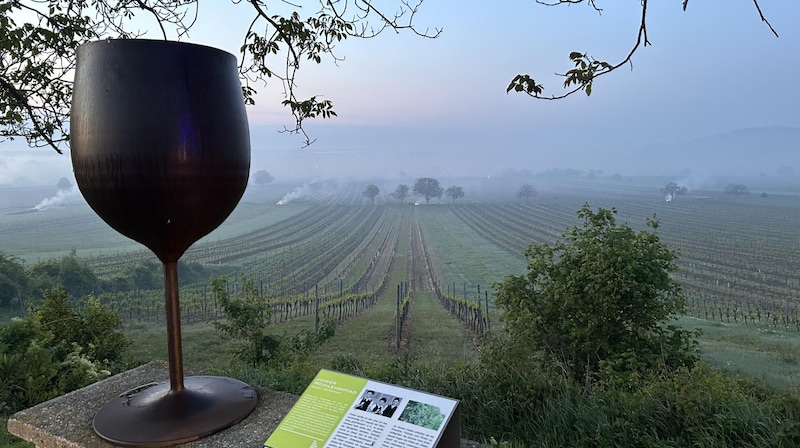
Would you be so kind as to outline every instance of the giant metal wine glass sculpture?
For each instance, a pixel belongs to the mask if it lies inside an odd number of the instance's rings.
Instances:
[[[123,446],[168,446],[201,438],[240,422],[254,409],[257,399],[252,388],[238,380],[211,376],[183,377],[177,262],[189,246],[221,224],[234,209],[246,188],[250,163],[250,146],[248,124],[234,55],[213,48],[177,42],[148,40],[109,40],[86,43],[78,48],[70,124],[71,156],[77,185],[92,209],[111,227],[151,249],[163,264],[165,280],[165,310],[168,336],[169,382],[149,384],[125,393],[104,405],[94,417],[94,428],[100,437]]]

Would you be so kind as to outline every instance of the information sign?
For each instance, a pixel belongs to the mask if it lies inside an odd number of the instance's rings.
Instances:
[[[328,370],[321,370],[265,443],[266,448],[456,448],[460,445],[460,414],[458,401],[439,396]]]

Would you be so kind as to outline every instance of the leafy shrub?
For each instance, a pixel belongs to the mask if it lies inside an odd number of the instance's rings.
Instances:
[[[74,248],[69,254],[58,260],[53,259],[31,265],[25,270],[36,293],[44,292],[57,287],[62,287],[71,297],[80,297],[88,295],[97,289],[99,283],[96,275],[86,262],[78,257]]]
[[[242,276],[241,293],[236,297],[230,297],[227,290],[227,279],[223,277],[218,277],[211,280],[212,290],[226,318],[226,322],[213,322],[214,327],[230,338],[239,339],[242,345],[234,349],[234,353],[238,358],[255,366],[268,363],[276,356],[280,343],[279,339],[268,330],[271,319],[271,309],[268,305],[266,298],[262,297],[253,280]]]
[[[20,260],[12,256],[8,256],[0,251],[0,306],[7,306],[12,300],[15,301],[22,297],[27,296],[29,281],[25,273],[24,267]]]
[[[119,312],[112,312],[103,307],[95,297],[88,296],[84,311],[80,314],[73,310],[69,304],[66,292],[62,289],[58,288],[44,293],[45,301],[33,315],[42,330],[49,333],[50,345],[56,350],[55,355],[60,359],[66,359],[68,354],[74,351],[76,344],[87,358],[112,369],[120,363],[125,350],[129,343],[121,331],[122,321]]]
[[[161,263],[151,260],[143,260],[125,266],[120,271],[109,278],[100,279],[99,285],[103,292],[121,292],[137,290],[162,290],[164,285],[163,270]],[[183,286],[206,281],[212,273],[219,273],[228,269],[220,267],[208,267],[198,263],[178,261],[178,270],[179,285]]]
[[[44,303],[28,318],[16,318],[0,328],[0,406],[6,414],[42,402],[105,378],[121,366],[121,360],[128,343],[121,331],[121,319],[118,313],[109,311],[100,306],[96,299],[89,298],[84,313],[78,313],[69,306],[66,291],[60,287],[44,293]]]
[[[674,326],[665,326],[667,319],[683,310],[684,298],[679,284],[669,274],[677,269],[675,262],[678,253],[670,251],[655,232],[659,224],[653,219],[646,222],[652,230],[636,232],[626,224],[617,224],[615,218],[616,210],[599,209],[594,213],[586,203],[578,212],[578,217],[583,219],[583,226],[570,229],[552,246],[547,244],[531,245],[525,253],[529,261],[527,274],[507,276],[502,282],[495,284],[497,303],[503,310],[504,325],[514,343],[526,347],[541,359],[541,366],[554,368],[570,382],[589,388],[602,378],[619,378],[620,372],[635,376],[646,375],[661,366],[689,366],[697,359],[693,334]]]
[[[227,288],[227,281],[225,277],[212,278],[212,289],[226,318],[224,322],[216,322],[212,324],[226,336],[239,341],[239,346],[233,349],[235,356],[254,367],[263,365],[278,364],[283,365],[306,360],[309,354],[313,352],[319,344],[332,337],[335,333],[336,321],[331,318],[324,319],[317,334],[305,329],[293,334],[274,335],[269,328],[271,321],[271,307],[266,297],[262,297],[252,278],[241,276],[241,288],[236,297],[230,297]]]

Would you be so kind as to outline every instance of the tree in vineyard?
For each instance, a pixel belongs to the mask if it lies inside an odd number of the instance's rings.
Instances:
[[[61,177],[57,183],[56,186],[59,190],[68,190],[72,187],[72,183],[65,177]]]
[[[228,283],[225,277],[211,279],[211,288],[226,317],[225,322],[214,322],[213,325],[227,337],[241,341],[238,347],[233,350],[236,356],[254,367],[268,363],[277,356],[280,343],[280,338],[270,332],[268,328],[271,322],[271,309],[266,299],[262,297],[258,288],[252,279],[244,277],[240,278],[242,290],[237,297],[231,297],[228,293]]]
[[[96,275],[85,260],[78,257],[75,249],[72,249],[69,254],[59,260],[53,259],[37,263],[27,267],[26,271],[33,290],[38,293],[60,286],[70,295],[74,297],[84,296],[94,292],[98,289],[99,281]]]
[[[523,184],[520,188],[517,193],[517,197],[521,199],[525,199],[526,203],[528,203],[530,198],[537,196],[537,191],[532,185],[528,184]]]
[[[744,184],[738,183],[731,183],[726,186],[724,190],[724,194],[737,195],[745,195],[749,194],[749,190]]]
[[[675,182],[670,182],[662,188],[661,192],[664,196],[666,201],[672,201],[675,197],[679,195],[683,195],[687,194],[688,190],[685,186],[680,186]]]
[[[379,195],[380,191],[379,187],[373,184],[368,184],[362,194],[363,196],[371,200],[371,203],[374,204],[375,202],[375,198]]]
[[[264,185],[273,182],[274,178],[270,173],[265,170],[260,170],[254,173],[253,180],[256,184],[260,185]]]
[[[402,204],[405,200],[409,196],[410,192],[409,186],[405,184],[401,184],[397,186],[394,192],[391,193],[390,196]]]
[[[438,180],[433,178],[426,177],[422,177],[416,179],[412,192],[415,196],[420,196],[424,198],[427,205],[431,198],[441,198],[443,191]]]
[[[444,194],[451,199],[454,204],[456,200],[464,197],[464,192],[462,187],[458,186],[451,186],[446,189]]]
[[[586,386],[604,378],[632,373],[640,375],[656,372],[660,366],[669,368],[693,364],[696,359],[695,346],[691,333],[666,323],[668,319],[684,310],[684,298],[680,285],[669,275],[678,269],[675,263],[677,253],[668,249],[655,232],[659,225],[657,220],[646,220],[650,230],[634,231],[626,224],[617,224],[615,218],[616,210],[599,209],[594,213],[586,203],[577,213],[583,224],[565,232],[553,246],[546,244],[532,244],[525,253],[529,261],[527,274],[510,275],[496,285],[497,303],[504,311],[504,322],[510,338],[522,346],[530,347],[538,353],[544,366],[554,367],[570,382]]]

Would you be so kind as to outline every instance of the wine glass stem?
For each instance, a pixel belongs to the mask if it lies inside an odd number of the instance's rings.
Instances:
[[[173,393],[184,391],[184,385],[181,333],[181,328],[179,296],[177,265],[177,260],[163,263],[165,284],[165,311],[168,339],[169,372],[170,380],[170,391]]]

